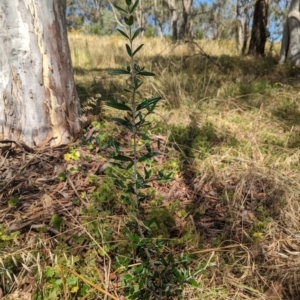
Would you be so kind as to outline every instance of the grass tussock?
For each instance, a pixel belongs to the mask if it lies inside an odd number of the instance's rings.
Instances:
[[[152,39],[143,41],[145,45],[139,59],[142,65],[156,74],[155,78],[147,80],[142,89],[143,95],[159,94],[163,100],[148,129],[149,134],[160,137],[163,145],[160,155],[151,167],[174,173],[172,182],[165,184],[154,184],[143,207],[145,220],[154,220],[145,230],[151,239],[164,242],[157,249],[163,253],[171,253],[176,257],[183,253],[192,257],[187,270],[199,286],[185,285],[182,299],[231,299],[242,300],[297,299],[300,292],[299,282],[300,250],[299,232],[300,228],[300,182],[299,159],[300,132],[299,70],[287,65],[279,67],[276,63],[276,51],[256,59],[237,55],[233,43],[212,41],[175,44],[167,40]],[[130,138],[108,120],[113,113],[101,103],[116,94],[126,102],[122,89],[125,87],[124,78],[108,76],[108,70],[125,66],[123,39],[117,36],[102,38],[73,33],[69,37],[76,82],[83,108],[93,121],[86,133],[83,145],[79,146],[81,159],[66,162],[63,155],[50,154],[67,169],[54,175],[68,173],[68,178],[44,184],[37,182],[31,186],[30,195],[23,194],[16,205],[1,210],[11,217],[1,221],[0,242],[4,250],[0,255],[2,295],[23,292],[23,297],[33,295],[38,299],[122,299],[121,276],[133,270],[142,261],[132,261],[128,258],[139,254],[131,252],[125,230],[135,220],[122,205],[122,193],[116,190],[110,179],[110,171],[106,164],[106,145],[110,134],[118,136],[130,145]],[[15,183],[18,188],[12,189],[10,183],[1,187],[1,201],[11,200],[22,190],[24,182],[19,178]],[[40,226],[35,214],[23,215],[30,210],[37,212],[46,210],[54,212],[43,217],[51,226]],[[43,154],[44,167],[40,167],[42,173],[51,168],[47,155]],[[128,259],[126,271],[116,263],[116,257],[121,260]],[[29,156],[24,165],[33,167],[38,161]],[[22,219],[31,220],[32,227],[18,225]],[[50,198],[41,198],[38,190],[45,189]],[[52,218],[53,214],[63,218],[62,224]],[[76,158],[76,151],[64,150]]]

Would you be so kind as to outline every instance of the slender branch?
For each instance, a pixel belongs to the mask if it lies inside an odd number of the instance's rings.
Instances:
[[[111,6],[115,19],[118,25],[122,28],[126,30],[126,26],[119,21],[117,14],[113,5],[109,0],[109,3]]]

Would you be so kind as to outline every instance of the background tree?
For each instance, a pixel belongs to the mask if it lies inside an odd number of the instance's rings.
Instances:
[[[165,29],[166,28],[168,13],[168,6],[166,2],[162,0],[154,0],[154,4],[152,8],[152,14],[154,22],[154,26],[156,26],[158,30],[158,33],[161,38],[163,38]]]
[[[144,1],[142,0],[140,0],[137,8],[135,12],[135,14],[137,22],[138,27],[142,29],[141,30],[140,37],[142,38],[144,34],[146,27],[147,22],[148,14],[147,12],[149,11],[151,3],[149,2],[148,1],[148,5],[146,8]]]
[[[202,0],[198,1],[188,0],[141,0],[136,13],[138,20],[138,26],[147,30],[147,36],[171,36],[173,40],[187,36],[191,37],[213,39],[235,39],[237,43],[237,49],[243,53],[247,51],[250,38],[250,27],[252,22],[255,3],[260,2],[256,0],[216,0],[206,1]],[[110,4],[122,5],[122,0],[68,0],[67,16],[69,28],[81,29],[89,33],[100,35],[108,35],[113,34],[117,25],[116,19]],[[278,40],[282,33],[282,23],[286,15],[287,8],[291,0],[264,0],[270,3],[269,10],[272,33],[272,41]],[[116,10],[117,19],[121,17]]]
[[[176,0],[168,0],[167,2],[170,13],[171,14],[170,27],[172,31],[172,37],[173,41],[177,40],[178,38],[178,18],[177,7]]]
[[[253,16],[253,22],[249,50],[248,54],[253,55],[260,55],[264,56],[265,46],[266,41],[268,36],[267,32],[268,14],[270,0],[257,0],[255,4],[255,6]]]
[[[237,0],[236,3],[236,19],[234,23],[234,28],[237,46],[238,51],[242,53],[244,55],[248,47],[249,35],[250,22],[252,17],[253,11],[253,0]]]
[[[209,20],[210,9],[211,9],[207,2],[200,2],[198,6],[194,6],[192,12],[191,16],[192,20],[192,28],[189,29],[193,32],[192,33],[194,38],[198,39],[209,38],[209,35],[207,34],[209,30],[208,28]]]
[[[67,0],[67,25],[69,29],[74,29],[76,30],[82,27],[84,23],[84,15],[80,13],[77,13],[77,12],[74,0]]]
[[[67,19],[68,27],[76,29],[84,28],[88,34],[104,35],[110,35],[114,32],[117,25],[114,15],[111,9],[110,2],[109,0],[67,0]],[[113,3],[118,5],[120,1],[114,0]]]
[[[272,25],[270,26],[271,35],[271,40],[277,41],[282,38],[283,29],[287,16],[291,0],[273,0],[270,2],[269,13],[269,19],[268,23]]]
[[[180,39],[184,39],[189,31],[190,33],[191,31],[191,27],[189,23],[192,10],[193,6],[193,0],[182,0],[182,20],[179,33],[179,37]]]
[[[208,29],[212,39],[226,39],[230,37],[230,32],[231,32],[230,28],[232,25],[233,17],[235,14],[234,9],[235,11],[235,7],[232,2],[233,1],[227,0],[215,0],[212,4],[210,8],[209,27]]]
[[[80,109],[79,102],[74,83],[70,52],[67,37],[65,14],[66,10],[66,1],[60,0],[40,0],[38,5],[34,0],[23,1],[15,0],[2,0],[0,8],[0,66],[0,93],[2,101],[0,101],[0,139],[17,141],[30,147],[41,146],[48,142],[52,145],[56,145],[68,143],[71,137],[76,135],[80,130],[80,124],[78,117]]]
[[[300,67],[300,38],[299,40],[300,32],[300,0],[292,0],[290,6],[287,17],[284,27],[282,42],[280,54],[280,59],[279,63],[281,64],[288,60],[292,61],[297,67]]]

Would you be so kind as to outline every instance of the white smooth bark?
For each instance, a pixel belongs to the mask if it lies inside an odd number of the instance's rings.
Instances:
[[[67,36],[65,17],[65,0],[0,0],[0,139],[17,141],[31,147],[40,147],[50,141],[51,146],[69,143],[70,137],[80,132],[80,124],[78,117],[80,111],[79,102],[74,83],[73,73]]]
[[[289,60],[293,62],[297,67],[300,67],[300,0],[292,0],[287,17],[286,24],[285,22],[282,43],[281,47],[279,64],[283,64],[285,61]]]

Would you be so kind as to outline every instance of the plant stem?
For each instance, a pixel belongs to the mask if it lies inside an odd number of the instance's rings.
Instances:
[[[135,80],[136,74],[133,57],[131,55],[130,67],[131,65],[131,78],[132,88],[131,103],[132,115],[133,137],[133,154],[134,158],[133,175],[135,200],[136,212],[138,215],[139,209],[138,197],[137,190],[138,190],[137,183],[138,178],[137,177],[137,142],[136,137],[137,139],[136,118],[136,105],[135,101],[136,93],[136,89]],[[133,50],[132,29],[130,25],[129,30],[129,39],[131,52]]]

